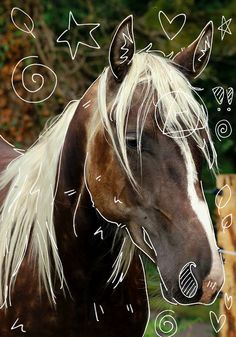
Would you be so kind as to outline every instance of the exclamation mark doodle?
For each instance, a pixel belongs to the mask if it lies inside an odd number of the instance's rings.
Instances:
[[[219,105],[222,105],[224,97],[224,88],[219,86],[218,87],[214,87],[212,90],[214,96],[216,100]],[[217,111],[221,111],[221,108],[219,107],[218,106]]]
[[[226,89],[226,93],[228,104],[231,105],[233,100],[234,93],[234,89],[231,87],[230,87]],[[227,109],[227,111],[231,111],[231,107],[229,106]]]

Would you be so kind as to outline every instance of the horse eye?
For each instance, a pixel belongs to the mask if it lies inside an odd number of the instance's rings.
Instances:
[[[138,143],[136,136],[127,136],[126,141],[127,148],[128,147],[132,149],[137,149]]]

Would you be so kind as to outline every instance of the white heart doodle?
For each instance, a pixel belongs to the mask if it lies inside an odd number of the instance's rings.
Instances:
[[[226,306],[227,310],[230,310],[232,306],[233,302],[233,297],[229,295],[227,294],[229,293],[225,293],[224,298],[225,308]]]
[[[180,32],[183,28],[185,24],[186,20],[186,14],[182,13],[177,15],[172,19],[170,20],[167,16],[163,11],[159,11],[158,15],[159,21],[161,25],[162,29],[167,37],[169,38],[167,39],[173,40]],[[167,32],[163,24],[163,16],[168,22],[170,26],[178,17],[183,19],[181,26],[177,32],[177,33],[172,36],[171,35],[171,34]]]
[[[226,321],[226,316],[227,315],[223,314],[218,317],[215,313],[216,312],[210,311],[209,313],[211,324],[215,332],[218,333],[223,327]]]

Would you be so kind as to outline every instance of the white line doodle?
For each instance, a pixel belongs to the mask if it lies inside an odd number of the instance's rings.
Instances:
[[[230,26],[232,19],[233,18],[231,18],[227,20],[226,20],[225,16],[223,16],[222,15],[221,24],[218,28],[219,31],[221,31],[221,40],[223,40],[225,36],[226,33],[230,35],[232,35],[232,33],[229,26]]]
[[[233,87],[229,87],[226,89],[226,93],[229,106],[230,105],[232,104],[234,92],[234,88]]]
[[[101,25],[98,23],[94,23],[78,24],[74,17],[73,13],[70,10],[69,14],[68,29],[65,30],[57,39],[57,43],[67,43],[70,53],[72,60],[76,59],[75,58],[80,44],[88,47],[94,49],[100,49],[99,45],[91,33]],[[89,29],[89,35],[93,42],[93,44],[89,44],[81,41],[78,41],[74,50],[72,50],[72,46],[70,40],[70,31],[72,27],[72,23],[74,27],[85,27]]]
[[[230,186],[227,184],[226,184],[221,188],[219,189],[215,197],[215,204],[218,209],[222,209],[223,208],[227,205],[231,198],[231,194],[232,194]],[[222,205],[222,202],[224,198],[224,194],[229,196],[227,198],[225,201]],[[219,197],[219,202],[218,200]]]
[[[150,248],[150,250],[151,248],[156,256],[157,256],[157,253],[155,249],[152,241],[146,229],[142,226],[143,236],[144,241]]]
[[[118,197],[114,196],[114,203],[117,204],[118,203],[123,204],[123,202],[116,198]]]
[[[224,95],[224,88],[220,86],[216,86],[218,87],[214,87],[212,90],[214,96],[217,102],[217,103],[221,105],[223,103]]]
[[[172,310],[163,310],[163,311],[159,313],[156,317],[155,322],[155,331],[157,336],[162,337],[166,336],[167,337],[171,337],[175,335],[177,333],[178,327],[177,323],[174,317],[172,316],[176,313]],[[168,327],[169,325],[169,329],[167,329]]]
[[[211,323],[211,324],[213,328],[216,333],[220,332],[224,325],[226,321],[226,316],[223,314],[218,317],[215,313],[216,312],[210,311],[209,314],[210,319]]]
[[[211,47],[211,41],[209,40],[209,36],[207,36],[204,42],[204,47],[205,48],[201,49],[201,53],[203,53],[198,57],[198,61],[201,62],[202,58],[203,57],[204,57],[206,53]]]
[[[80,193],[78,198],[75,210],[73,216],[73,228],[75,236],[78,237],[75,227],[76,227],[76,218],[77,212],[79,205],[81,197],[81,193]]]
[[[165,54],[163,51],[159,50],[153,50],[151,49],[153,44],[151,43],[149,43],[146,47],[142,49],[137,52],[138,54],[141,53],[145,52],[148,53],[158,53],[162,54],[163,57],[167,58],[172,59],[174,55],[174,51],[172,51],[168,54]]]
[[[192,298],[196,295],[198,288],[198,283],[193,273],[192,269],[193,267],[196,268],[196,264],[193,262],[187,262],[181,270],[179,274],[179,287],[183,295],[188,298]]]
[[[203,125],[200,119],[200,113],[204,113],[207,117],[208,114],[208,111],[205,104],[200,96],[196,91],[194,92],[198,99],[199,99],[200,105],[199,111],[194,112],[195,114],[196,118],[193,120],[192,124],[187,127],[180,130],[173,130],[169,129],[169,125],[171,125],[171,119],[175,118],[179,115],[180,116],[188,113],[188,111],[180,111],[179,105],[178,107],[175,102],[179,98],[179,99],[183,98],[187,100],[190,107],[194,107],[195,105],[195,101],[194,97],[189,95],[182,91],[171,91],[162,96],[158,99],[157,103],[154,103],[157,112],[163,110],[163,106],[164,106],[163,102],[168,98],[173,102],[171,109],[161,116],[161,120],[159,120],[159,114],[155,112],[156,123],[161,132],[171,138],[184,138],[188,137],[198,130],[204,129],[208,125]],[[205,123],[207,123],[207,118],[206,119]],[[194,111],[194,108],[192,110]]]
[[[129,304],[131,313],[135,313],[134,312],[133,308],[131,304]]]
[[[94,236],[99,235],[97,234],[101,234],[101,240],[104,240],[103,231],[101,227],[100,227],[94,232]]]
[[[118,78],[116,74],[114,73],[113,68],[111,62],[111,52],[113,45],[115,39],[120,29],[124,24],[125,21],[129,19],[131,20],[131,31],[129,31],[129,26],[127,23],[127,34],[123,33],[124,44],[121,48],[121,49],[126,52],[122,55],[120,57],[121,61],[123,58],[123,64],[127,59],[126,53],[127,54],[129,49],[125,48],[126,43],[126,39],[127,39],[131,42],[132,46],[133,44],[134,54],[136,50],[135,42],[133,38],[131,37],[134,37],[133,26],[133,15],[130,15],[121,22],[113,36],[112,40],[110,44],[109,53],[109,62],[110,68],[114,77],[117,78]]]
[[[198,74],[193,78],[196,78],[200,76],[200,75],[205,69],[207,65],[210,58],[213,44],[214,28],[214,26],[213,21],[209,21],[204,28],[197,39],[194,41],[198,40],[198,42],[194,52],[193,59],[193,71],[196,72],[196,69],[195,64],[201,62],[202,57],[209,51],[206,61],[205,59],[203,66],[202,64],[201,71],[196,73]],[[212,32],[210,36],[206,34],[206,29],[210,29],[208,28],[211,27],[211,32]],[[197,53],[199,49],[201,50],[202,54],[201,56],[197,58]],[[204,41],[204,48],[202,49],[200,49],[200,47],[203,43]],[[205,40],[203,41],[201,40],[205,38]],[[210,37],[210,41],[209,39]]]
[[[223,139],[230,137],[232,133],[232,127],[229,121],[225,119],[221,119],[223,120],[218,121],[215,127],[215,131],[216,137],[217,137],[220,142],[222,138]]]
[[[21,153],[26,151],[23,149],[19,149],[15,147],[9,142],[1,135],[0,136],[0,140],[1,140],[7,144],[16,152],[21,155],[22,157],[23,153]]]
[[[225,307],[228,309],[226,310],[230,310],[233,304],[233,297],[229,295],[228,295],[227,291],[224,295],[224,299]]]
[[[217,86],[212,89],[212,91],[217,102],[217,103],[221,105],[223,103],[225,92],[226,92],[227,101],[229,105],[231,105],[233,100],[234,93],[234,89],[232,87],[228,87],[225,91],[224,88],[221,86]],[[229,107],[228,106],[227,111],[231,111],[231,108]],[[221,109],[219,108],[216,110],[220,111]]]
[[[177,15],[172,19],[170,20],[167,16],[163,11],[159,11],[158,16],[160,24],[162,28],[162,29],[169,40],[172,40],[180,33],[184,26],[186,22],[186,14],[182,13],[181,13]],[[164,17],[170,26],[177,18],[182,18],[182,22],[180,27],[176,33],[171,35],[172,34],[168,33],[163,24],[163,19]]]
[[[216,286],[216,282],[213,282],[209,281],[207,285],[207,289],[208,288],[214,289]]]
[[[72,189],[68,191],[63,192],[65,193],[63,194],[68,194],[66,195],[71,196],[77,193],[75,189]]]
[[[18,323],[19,318],[17,318],[15,322],[13,324],[11,328],[11,330],[13,330],[19,328],[21,329],[21,332],[26,333],[26,330],[25,332],[23,324],[20,324],[16,325],[17,321]]]
[[[55,90],[57,85],[57,76],[55,72],[52,69],[45,65],[41,63],[33,63],[28,65],[23,69],[21,78],[21,82],[26,92],[32,93],[34,94],[39,92],[43,87],[45,82],[44,77],[44,76],[36,72],[31,75],[31,79],[34,84],[37,84],[37,80],[34,78],[39,78],[40,80],[39,86],[35,89],[31,89],[27,88],[27,87],[24,80],[25,75],[25,71],[32,67],[39,67],[47,69],[52,75],[53,77],[54,84],[51,90],[48,95],[44,98],[39,100],[35,99],[30,100],[24,99],[15,87],[15,73],[19,65],[26,60],[32,58],[38,58],[38,56],[29,56],[22,58],[16,65],[12,73],[11,80],[11,84],[14,91],[17,96],[23,101],[27,103],[40,103],[45,101],[51,97]]]
[[[100,175],[96,177],[97,182],[98,181],[101,181],[101,175]]]
[[[233,100],[234,92],[234,88],[230,87],[229,86],[226,90],[226,93],[228,104],[231,105]],[[231,108],[229,107],[228,106],[227,111],[231,111]]]
[[[131,304],[127,304],[126,306],[127,310],[128,311],[132,313],[133,314],[134,313],[133,308]]]
[[[99,321],[98,315],[97,311],[96,304],[95,301],[93,304],[94,308],[95,318],[98,323]]]
[[[11,11],[11,19],[13,23],[16,27],[18,29],[24,32],[25,33],[32,35],[35,39],[36,38],[33,32],[34,28],[34,22],[32,18],[26,12],[21,9],[17,7],[13,7]],[[25,21],[23,24],[24,27],[22,28],[15,20],[14,16],[16,16],[16,19],[19,14],[19,12],[24,14],[24,18],[30,23],[28,25]],[[31,25],[31,29],[30,27]]]
[[[100,309],[102,313],[103,314],[104,314],[104,310],[102,306],[103,305],[99,305]]]
[[[231,213],[227,215],[222,219],[221,224],[221,225],[223,232],[226,232],[224,231],[232,226],[233,216],[232,218],[232,213]]]
[[[123,33],[124,44],[122,45],[121,50],[125,52],[120,56],[120,59],[123,61],[119,63],[121,64],[127,61],[128,59],[128,55],[127,55],[129,52],[129,47],[127,47],[127,40],[131,43],[133,44],[133,39],[132,39],[128,30],[127,28],[127,34]]]
[[[91,102],[91,100],[87,101],[87,102],[83,104],[84,109],[86,109],[90,106]]]

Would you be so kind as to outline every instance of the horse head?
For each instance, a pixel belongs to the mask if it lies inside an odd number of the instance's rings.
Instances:
[[[91,122],[93,130],[89,144],[85,170],[87,186],[94,204],[100,215],[112,223],[116,223],[123,235],[128,237],[131,242],[148,256],[156,265],[161,277],[161,288],[164,296],[169,302],[186,304],[199,303],[211,303],[221,289],[224,278],[222,260],[216,242],[214,232],[202,189],[200,175],[203,158],[217,160],[207,123],[207,111],[198,93],[190,86],[189,78],[198,76],[206,65],[210,55],[213,31],[211,22],[205,27],[197,39],[188,47],[180,52],[173,60],[165,59],[149,51],[136,52],[133,30],[133,19],[130,15],[120,24],[115,33],[110,46],[109,57],[110,66],[105,69],[99,79],[97,97],[97,112]]]

